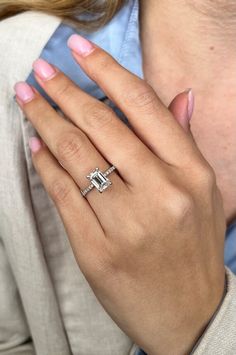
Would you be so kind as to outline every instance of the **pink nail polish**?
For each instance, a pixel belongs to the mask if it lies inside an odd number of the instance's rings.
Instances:
[[[19,82],[15,84],[14,89],[16,93],[16,95],[23,103],[27,103],[31,101],[32,101],[35,96],[34,92],[32,89],[27,83],[23,82]]]
[[[191,119],[193,114],[194,108],[194,97],[192,89],[190,88],[191,89],[187,89],[186,91],[188,94],[188,115],[190,121]]]
[[[31,137],[29,140],[29,146],[32,152],[32,153],[36,153],[42,148],[42,144],[40,140],[41,139],[39,139],[36,137]]]
[[[35,72],[42,80],[46,81],[52,79],[56,74],[57,73],[53,66],[48,63],[44,60],[40,58],[41,59],[37,59],[33,64],[33,68]]]
[[[84,57],[85,57],[91,53],[95,48],[95,46],[89,41],[83,37],[79,35],[75,34],[73,34],[68,40],[67,44],[70,49],[76,53]]]

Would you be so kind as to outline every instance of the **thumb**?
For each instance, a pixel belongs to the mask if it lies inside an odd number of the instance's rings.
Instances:
[[[190,120],[191,120],[194,109],[194,96],[192,90],[193,89],[187,89],[187,90],[177,95],[173,100],[169,106],[169,109],[171,113],[172,113],[174,117],[184,129],[187,133],[190,133]]]

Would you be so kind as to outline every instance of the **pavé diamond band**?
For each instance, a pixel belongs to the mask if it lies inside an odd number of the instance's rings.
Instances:
[[[87,178],[91,183],[86,189],[82,190],[81,189],[81,193],[84,197],[86,196],[88,192],[90,192],[94,187],[101,193],[107,189],[113,183],[106,177],[109,175],[117,168],[114,166],[112,166],[109,168],[104,172],[103,172],[98,168],[97,168],[88,175]]]

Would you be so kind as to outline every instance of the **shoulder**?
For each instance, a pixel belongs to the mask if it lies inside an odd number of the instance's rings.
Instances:
[[[52,34],[60,24],[61,19],[57,17],[38,12],[28,11],[9,18],[0,22],[0,49],[1,55],[0,72],[1,84],[3,77],[11,86],[12,84],[11,80],[15,82],[21,80],[25,80],[30,70],[32,63],[38,56]]]

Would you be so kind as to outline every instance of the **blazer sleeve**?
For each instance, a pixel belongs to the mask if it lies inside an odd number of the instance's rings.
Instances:
[[[229,268],[226,267],[226,294],[221,306],[199,341],[197,346],[193,353],[195,355],[236,355],[236,277]]]
[[[21,301],[13,275],[9,264],[7,258],[3,243],[0,238],[0,355],[34,355],[35,353],[31,339],[30,334]]]

